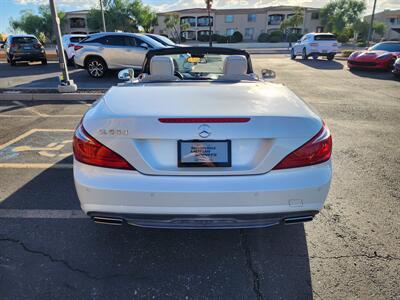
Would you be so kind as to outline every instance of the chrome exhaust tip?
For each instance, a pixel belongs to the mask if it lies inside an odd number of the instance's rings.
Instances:
[[[286,218],[283,220],[284,224],[292,224],[308,222],[313,220],[313,216],[301,216],[299,217],[290,217]]]
[[[123,224],[124,222],[124,220],[120,218],[100,217],[102,216],[92,216],[93,221],[98,224],[115,225],[119,225],[119,226]]]

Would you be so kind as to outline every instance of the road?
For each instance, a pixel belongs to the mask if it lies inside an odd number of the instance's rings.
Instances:
[[[263,68],[273,69],[277,74],[276,82],[285,84],[318,111],[332,131],[334,146],[333,158],[334,176],[330,193],[324,208],[313,222],[302,225],[292,225],[260,230],[159,230],[99,225],[94,224],[80,212],[78,200],[74,190],[71,165],[71,134],[89,104],[85,102],[20,102],[6,101],[0,102],[0,257],[0,290],[2,299],[91,299],[106,298],[253,299],[398,299],[400,292],[400,211],[399,207],[400,191],[400,83],[386,73],[366,72],[351,73],[339,61],[291,61],[285,56],[254,55],[252,59],[257,73]]]

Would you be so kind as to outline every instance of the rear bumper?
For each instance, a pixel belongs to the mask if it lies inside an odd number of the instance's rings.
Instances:
[[[125,219],[144,219],[133,217],[123,217],[123,215],[144,216],[154,220],[161,220],[159,216],[167,216],[167,219],[176,219],[176,215],[182,216],[183,220],[194,220],[200,215],[203,223],[208,223],[204,219],[220,219],[220,214],[232,219],[240,219],[237,215],[281,214],[276,218],[281,222],[288,215],[294,214],[298,216],[308,215],[311,211],[313,215],[321,209],[329,191],[332,173],[332,169],[330,161],[315,166],[274,171],[260,175],[238,176],[150,176],[134,171],[115,170],[91,166],[74,161],[74,178],[76,188],[83,211],[88,214],[98,216],[112,214]],[[247,222],[240,227],[252,227],[251,222]],[[170,227],[161,225],[158,227]]]
[[[333,55],[333,56],[337,54],[336,50],[335,52],[322,52],[316,51],[312,51],[307,55],[314,56],[312,55],[324,56]]]
[[[33,53],[29,54],[23,53],[15,53],[11,54],[12,59],[16,61],[39,61],[47,58],[45,53]]]

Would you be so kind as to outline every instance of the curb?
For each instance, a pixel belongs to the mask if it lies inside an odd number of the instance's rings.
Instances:
[[[104,94],[102,93],[65,93],[61,94],[57,93],[10,93],[4,92],[6,93],[0,93],[0,100],[15,101],[92,101],[96,100]]]

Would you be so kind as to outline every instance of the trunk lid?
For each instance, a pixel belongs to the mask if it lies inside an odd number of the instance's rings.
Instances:
[[[87,113],[84,120],[84,127],[95,138],[124,157],[141,173],[155,175],[230,175],[261,174],[269,171],[284,157],[314,136],[322,126],[321,120],[306,104],[283,85],[260,82],[235,83],[201,82],[177,82],[171,83],[145,84],[111,88],[102,101]],[[202,140],[201,132],[206,124],[209,134],[207,140],[231,140],[232,167],[197,168],[178,167],[177,158],[177,140]],[[249,122],[216,123],[210,122],[174,123],[161,123],[159,118],[249,118]]]

